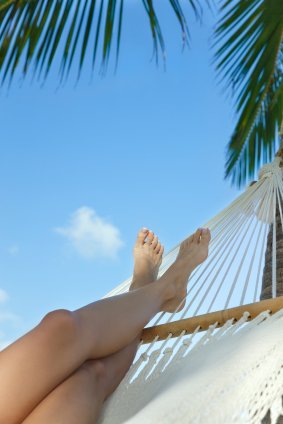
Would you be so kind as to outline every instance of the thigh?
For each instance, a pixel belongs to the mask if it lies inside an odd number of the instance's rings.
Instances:
[[[52,313],[43,320],[38,326],[9,346],[0,353],[0,423],[13,424],[20,423],[34,408],[42,399],[71,374],[82,364],[80,356],[76,350],[76,345],[73,341],[74,336],[69,322],[67,313],[56,313]]]
[[[22,424],[94,424],[99,414],[104,401],[117,387],[125,375],[131,364],[135,355],[139,339],[138,337],[135,341],[118,352],[105,358],[97,360],[88,360],[74,373],[67,379],[55,388],[31,413]]]
[[[100,384],[99,373],[96,373],[96,364],[99,361],[88,361],[68,378],[58,386],[44,399],[40,403],[23,422],[23,424],[87,424],[94,424],[98,416],[103,403],[104,397],[103,390]]]

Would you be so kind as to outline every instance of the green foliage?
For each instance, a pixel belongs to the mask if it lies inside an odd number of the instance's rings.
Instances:
[[[96,63],[98,51],[101,56],[100,70],[104,72],[109,61],[112,45],[116,38],[116,62],[118,57],[121,40],[124,6],[124,0],[0,0],[0,72],[2,85],[5,81],[12,81],[15,71],[19,68],[24,77],[33,63],[33,73],[43,80],[47,77],[56,54],[61,58],[60,75],[61,81],[68,76],[76,55],[79,55],[78,78],[83,67],[87,54],[88,48],[91,53],[92,70]],[[153,0],[140,0],[148,18],[156,60],[160,52],[165,56],[165,44]],[[189,32],[185,16],[179,0],[167,0],[179,23],[182,33],[183,42],[188,43]],[[196,17],[200,18],[202,11],[199,0],[187,0]],[[206,0],[207,4],[213,0]]]
[[[283,116],[283,0],[221,0],[220,17],[215,32],[217,50],[215,57],[218,73],[232,92],[234,97],[237,122],[227,149],[226,176],[230,178],[234,184],[241,185],[254,176],[255,171],[262,163],[273,159],[276,146],[276,139]],[[17,69],[25,77],[32,66],[34,75],[45,80],[56,56],[61,57],[60,80],[67,78],[77,55],[78,59],[78,78],[88,56],[93,70],[100,56],[100,70],[105,73],[115,43],[117,65],[121,40],[125,0],[0,0],[0,83],[11,82]],[[161,53],[165,61],[165,44],[154,0],[139,0],[148,18],[156,61]],[[181,0],[166,0],[177,19],[180,27],[184,44],[188,43],[190,35]],[[201,20],[202,10],[200,0],[186,0],[196,17]],[[206,0],[205,4],[210,7],[214,4],[214,0]]]
[[[228,146],[226,168],[226,176],[239,186],[254,176],[255,171],[262,163],[273,159],[276,146],[276,139],[283,115],[283,0],[231,0],[225,2],[221,9],[223,15],[216,29],[216,43],[218,47],[216,55],[217,69],[235,96],[235,107],[238,118],[236,126]]]

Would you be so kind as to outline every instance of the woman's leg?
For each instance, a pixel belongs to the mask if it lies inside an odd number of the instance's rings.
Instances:
[[[0,422],[11,423],[21,422],[42,399],[83,364],[86,360],[107,356],[132,342],[142,329],[158,311],[162,310],[164,305],[169,309],[176,307],[184,290],[188,276],[192,269],[206,257],[209,238],[209,234],[204,233],[200,240],[201,231],[197,231],[193,236],[188,239],[181,245],[180,253],[176,262],[157,282],[123,295],[93,303],[74,312],[64,311],[56,311],[47,315],[36,328],[0,353]],[[15,398],[17,405],[15,409]]]
[[[97,360],[91,360],[76,371],[63,382],[56,387],[47,397],[41,401],[22,423],[27,424],[95,424],[98,415],[104,400],[99,377],[95,369]]]
[[[51,392],[31,413],[22,424],[95,424],[100,412],[103,402],[116,388],[121,382],[134,358],[138,341],[133,342],[128,346],[120,351],[108,357],[101,360],[89,360],[73,374]]]
[[[104,401],[118,386],[133,362],[139,342],[140,337],[137,337],[132,343],[121,350],[105,358],[96,360],[90,360],[86,362],[68,378],[58,386],[38,404],[24,422],[24,424],[47,424],[51,423],[62,424],[85,424],[90,423],[94,424]],[[163,248],[158,241],[157,237],[145,230],[142,236],[141,247],[137,243],[134,249],[135,264],[133,281],[130,290],[138,289],[156,280],[163,253]],[[147,234],[147,245],[144,238]]]

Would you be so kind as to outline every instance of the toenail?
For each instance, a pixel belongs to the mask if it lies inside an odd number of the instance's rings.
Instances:
[[[142,230],[144,232],[148,232],[148,229],[145,227],[143,227]]]

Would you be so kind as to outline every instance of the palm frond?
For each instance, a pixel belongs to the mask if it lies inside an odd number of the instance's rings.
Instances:
[[[56,56],[61,56],[61,63],[59,72],[61,79],[67,78],[77,56],[78,72],[79,76],[90,50],[92,59],[90,61],[93,70],[96,63],[98,52],[101,52],[101,69],[105,72],[111,55],[113,41],[116,37],[116,62],[117,62],[120,49],[124,9],[125,5],[124,0],[0,0],[0,75],[2,84],[7,80],[11,82],[17,69],[25,76],[33,64],[33,73],[39,78],[45,79],[48,74]],[[165,57],[165,44],[155,5],[152,0],[140,0],[148,17],[153,43],[154,52],[157,61],[160,51]],[[177,19],[181,29],[183,42],[187,44],[189,37],[189,31],[184,11],[179,0],[166,0]],[[188,4],[196,17],[200,18],[202,9],[199,0],[189,0]],[[208,4],[213,4],[213,0],[206,0]]]
[[[279,0],[232,0],[224,3],[221,9],[223,16],[220,20],[215,32],[217,49],[216,55],[217,69],[221,77],[226,83],[226,87],[232,90],[235,100],[236,112],[238,119],[232,136],[227,149],[226,176],[231,178],[232,182],[240,186],[253,177],[255,172],[260,165],[273,157],[276,146],[276,139],[283,116],[283,23],[283,2]]]

